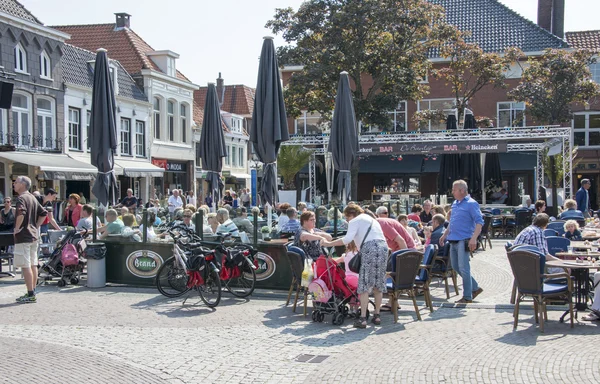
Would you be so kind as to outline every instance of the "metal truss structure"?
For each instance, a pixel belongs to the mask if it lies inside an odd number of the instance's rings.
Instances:
[[[488,144],[495,141],[502,141],[507,143],[507,152],[518,152],[533,151],[537,152],[536,189],[543,184],[544,172],[543,158],[546,149],[558,145],[562,145],[564,198],[569,199],[572,193],[572,150],[571,127],[545,126],[535,126],[533,127],[517,127],[451,130],[435,131],[419,131],[396,133],[363,134],[359,135],[359,146],[364,145],[399,143],[414,144],[461,142]],[[319,135],[292,135],[289,140],[281,145],[300,145],[306,148],[313,150],[315,155],[323,155],[328,145],[329,134]],[[316,174],[313,160],[309,165],[311,197],[313,200],[316,184]]]

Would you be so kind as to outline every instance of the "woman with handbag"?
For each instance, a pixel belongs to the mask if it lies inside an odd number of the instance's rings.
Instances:
[[[359,253],[353,257],[350,263],[350,270],[359,270],[359,276],[357,293],[359,294],[361,306],[361,314],[354,324],[355,328],[367,328],[366,313],[371,290],[375,299],[375,311],[371,322],[376,325],[381,325],[380,312],[383,294],[386,290],[386,270],[388,255],[388,249],[383,232],[379,223],[370,216],[366,214],[360,206],[350,203],[344,210],[344,215],[348,223],[348,232],[344,237],[331,242],[323,242],[322,245],[326,247],[337,246],[348,244],[353,241],[360,245],[358,249]],[[360,267],[356,268],[358,263]]]

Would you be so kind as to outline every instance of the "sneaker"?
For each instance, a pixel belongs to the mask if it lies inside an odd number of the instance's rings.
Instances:
[[[466,300],[463,296],[463,298],[455,302],[457,304],[466,304],[471,303],[474,301],[467,299]]]
[[[472,298],[473,300],[484,291],[483,290],[482,288],[478,288],[477,290],[472,292]]]
[[[19,303],[36,303],[37,301],[36,296],[28,296],[28,294],[26,294],[16,299],[16,302]]]

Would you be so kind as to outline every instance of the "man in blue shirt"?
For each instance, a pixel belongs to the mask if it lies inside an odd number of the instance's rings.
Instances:
[[[455,200],[452,205],[452,213],[449,226],[440,239],[439,243],[442,247],[447,239],[450,244],[450,255],[451,265],[463,279],[463,298],[456,302],[462,304],[471,303],[474,298],[482,293],[483,289],[479,287],[475,279],[471,276],[470,265],[470,257],[469,250],[474,251],[477,246],[477,240],[482,228],[484,222],[479,205],[476,201],[469,196],[467,183],[463,180],[458,180],[453,183],[452,193]]]
[[[589,179],[582,179],[580,188],[576,194],[576,202],[579,209],[583,214],[586,219],[591,217],[589,212],[591,208],[589,202],[589,188],[591,187],[591,183]]]
[[[300,222],[297,218],[298,213],[297,212],[295,208],[291,207],[286,210],[286,214],[289,219],[287,223],[282,227],[281,232],[282,233],[295,233],[299,230],[300,226]]]

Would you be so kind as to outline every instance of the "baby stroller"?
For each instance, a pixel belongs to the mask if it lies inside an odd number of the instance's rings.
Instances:
[[[38,284],[46,283],[54,277],[59,278],[58,283],[58,287],[63,287],[69,282],[74,285],[78,284],[82,273],[86,265],[85,261],[80,257],[85,247],[84,235],[80,234],[75,230],[69,230],[62,239],[58,240],[51,255],[45,263],[39,268],[38,275]]]
[[[357,286],[348,283],[344,269],[331,258],[322,255],[314,262],[314,279],[310,284],[308,288],[314,297],[312,319],[315,322],[322,322],[327,314],[332,314],[332,325],[342,325],[346,317],[351,316],[358,316],[350,313],[349,305],[358,306],[359,302],[359,298],[356,292]],[[370,313],[367,309],[367,319]]]

